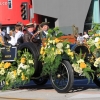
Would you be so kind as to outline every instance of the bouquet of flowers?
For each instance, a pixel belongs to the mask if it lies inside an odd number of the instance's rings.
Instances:
[[[13,87],[18,87],[19,85],[23,85],[28,82],[29,82],[30,78],[34,73],[34,63],[32,55],[26,50],[24,52],[23,50],[23,54],[21,51],[18,51],[19,59],[15,58],[17,59],[15,59],[16,61],[12,63],[8,62],[1,62],[0,65],[0,82],[4,81],[5,84],[4,85],[3,89],[9,89]]]
[[[74,53],[74,57],[73,61],[72,66],[75,72],[77,72],[79,75],[80,77],[81,75],[86,77],[88,80],[89,82],[90,80],[90,79],[94,77],[94,70],[92,70],[91,65],[92,67],[91,63],[86,61],[85,59],[86,55],[83,55],[80,50],[80,54],[78,54]]]

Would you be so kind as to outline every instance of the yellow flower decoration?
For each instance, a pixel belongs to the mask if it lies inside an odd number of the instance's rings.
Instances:
[[[17,75],[17,71],[15,69],[13,72],[14,76],[16,76]]]
[[[57,43],[61,41],[57,38],[55,38],[55,42]]]
[[[11,65],[11,63],[6,62],[4,65],[5,70],[6,69],[10,67]]]
[[[68,55],[72,57],[74,56],[74,53],[73,52],[69,52]]]
[[[41,50],[40,53],[40,54],[45,55],[45,51]]]
[[[0,68],[1,68],[5,65],[4,64],[2,61],[0,64]]]
[[[24,74],[22,72],[21,79],[24,80],[26,79]]]
[[[61,50],[59,49],[57,49],[56,52],[56,54],[61,54]]]
[[[99,34],[95,33],[94,36],[100,36],[100,32]]]
[[[52,51],[54,51],[54,48],[52,48]]]
[[[6,85],[9,85],[8,81],[6,81]]]
[[[24,64],[26,62],[26,58],[23,57],[23,59],[22,57],[20,62]]]
[[[87,67],[86,66],[86,65],[83,61],[82,63],[81,61],[80,66],[82,69]]]

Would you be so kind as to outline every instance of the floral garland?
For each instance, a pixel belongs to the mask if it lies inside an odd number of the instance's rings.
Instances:
[[[34,64],[32,55],[26,50],[24,52],[23,50],[23,54],[21,51],[18,51],[18,57],[19,55],[18,59],[19,58],[18,60],[16,57],[15,62],[12,63],[8,62],[1,62],[0,65],[0,82],[3,82],[4,80],[5,85],[4,83],[3,89],[9,89],[13,87],[18,87],[18,86],[26,84],[28,81],[29,83],[30,78],[34,73],[34,68],[33,66]]]

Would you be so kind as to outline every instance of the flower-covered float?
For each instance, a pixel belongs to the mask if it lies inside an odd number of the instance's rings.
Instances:
[[[88,78],[89,81],[92,79],[95,84],[100,87],[100,79],[99,81],[100,77],[100,32],[99,34],[100,30],[100,24],[93,24],[92,28],[93,27],[91,30],[88,31],[88,32],[90,36],[90,37],[85,43],[81,45],[82,47],[82,45],[86,47],[88,49],[84,49],[86,50],[84,53],[84,55],[82,52],[84,48],[80,49],[80,52],[78,53],[74,53],[74,58],[72,64],[72,66],[75,72],[76,72],[81,76],[86,76],[84,77]]]
[[[29,43],[31,42],[20,44],[17,48],[17,57],[12,62],[6,61],[4,62],[1,58],[0,64],[0,82],[4,83],[3,84],[3,89],[9,89],[13,88],[18,87],[21,85],[23,85],[30,81],[32,78],[36,84],[43,85],[43,84],[48,81],[45,78],[45,77],[49,79],[50,78],[52,85],[58,92],[67,92],[71,89],[74,78],[73,71],[72,67],[69,61],[73,59],[74,59],[74,54],[71,50],[70,47],[70,43],[66,40],[61,39],[60,37],[63,35],[59,28],[55,28],[53,29],[49,29],[47,38],[42,40],[44,41],[43,42],[41,46],[41,49],[39,50],[34,43]],[[1,57],[2,59],[2,49],[1,51]],[[10,48],[12,48],[11,46]]]
[[[1,81],[4,85],[3,84],[3,89],[9,89],[13,88],[18,87],[21,85],[23,85],[30,81],[32,78],[36,84],[41,85],[45,84],[49,78],[50,78],[52,86],[53,86],[56,91],[61,93],[68,92],[72,87],[74,79],[74,73],[80,74],[78,75],[81,76],[85,76],[90,81],[91,78],[96,84],[96,85],[100,86],[99,78],[100,76],[100,56],[99,52],[100,46],[100,35],[94,33],[98,30],[94,31],[96,29],[91,30],[90,32],[91,38],[85,43],[86,44],[75,46],[73,50],[70,45],[70,42],[66,39],[62,39],[63,34],[56,26],[56,28],[48,30],[48,34],[47,38],[42,40],[42,43],[40,51],[33,43],[24,43],[18,46],[17,55],[17,56],[13,62],[3,62],[1,58],[0,65],[0,83]],[[75,50],[76,47],[80,47],[78,49],[78,52],[76,52],[77,50]],[[0,57],[2,58],[2,51],[0,54],[1,54]],[[83,53],[83,46],[85,51]],[[97,27],[96,25],[94,28]]]

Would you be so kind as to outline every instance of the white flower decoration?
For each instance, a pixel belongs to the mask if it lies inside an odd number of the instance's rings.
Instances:
[[[95,40],[95,42],[98,42],[100,39],[99,37],[96,37]]]
[[[77,61],[78,64],[84,62],[84,61],[85,60],[81,59]]]
[[[4,68],[1,68],[0,73],[2,75],[6,74],[5,73],[5,72]]]
[[[62,49],[63,45],[63,43],[57,43],[56,46],[57,48]]]

